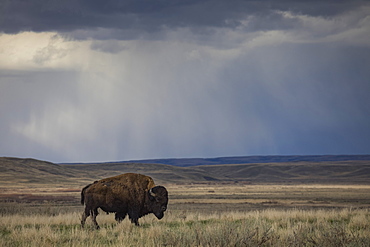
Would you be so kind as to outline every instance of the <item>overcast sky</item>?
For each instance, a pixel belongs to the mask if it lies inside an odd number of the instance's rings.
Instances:
[[[39,0],[0,1],[0,156],[29,157],[56,162],[112,161],[155,158],[209,157],[252,155],[370,154],[370,2],[366,1],[283,0],[279,1],[213,0],[209,1],[191,0],[186,1],[176,0],[69,0],[61,1]]]

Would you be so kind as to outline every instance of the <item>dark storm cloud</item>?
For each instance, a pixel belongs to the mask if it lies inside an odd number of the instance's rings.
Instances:
[[[248,57],[242,57],[225,69],[228,73],[220,80],[229,80],[233,78],[233,87],[234,109],[238,109],[239,113],[234,115],[245,116],[244,123],[251,116],[260,120],[265,126],[274,142],[275,150],[279,154],[306,153],[309,149],[309,153],[367,153],[369,149],[365,136],[369,136],[370,114],[370,99],[367,94],[370,90],[370,71],[366,68],[370,63],[369,50],[353,47],[342,48],[340,53],[335,46],[318,44],[304,45],[290,45],[276,49],[272,47],[257,49],[250,53]],[[251,81],[254,83],[247,87],[241,85]],[[260,67],[268,68],[268,73]]]
[[[240,26],[240,21],[253,14],[248,26],[248,30],[270,30],[288,28],[295,23],[285,22],[276,11],[290,11],[301,14],[330,17],[352,9],[362,4],[362,1],[248,1],[235,0],[227,1],[222,0],[202,1],[160,1],[146,0],[142,1],[132,0],[119,1],[111,0],[104,1],[88,0],[71,0],[63,1],[33,0],[29,1],[16,0],[12,1],[1,1],[0,31],[7,33],[16,33],[24,31],[33,31],[38,32],[45,31],[70,32],[78,30],[94,30],[98,28],[116,29],[116,39],[130,39],[139,37],[146,33],[155,33],[167,28],[179,28],[186,27],[201,31],[205,28],[220,27],[234,28]],[[86,32],[85,36],[80,33],[75,37],[82,39],[86,38],[105,39],[99,32]]]
[[[209,157],[235,155],[276,154],[352,154],[369,153],[370,127],[370,83],[369,1],[243,1],[239,0],[187,1],[112,1],[79,0],[55,1],[16,1],[0,1],[0,156],[24,156],[60,162],[98,161],[174,157]]]

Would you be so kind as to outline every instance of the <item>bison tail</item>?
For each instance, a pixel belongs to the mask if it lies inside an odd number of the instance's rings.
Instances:
[[[81,204],[84,205],[85,199],[85,195],[84,197],[85,191],[85,190],[91,186],[93,184],[90,184],[86,186],[82,189],[81,194]]]

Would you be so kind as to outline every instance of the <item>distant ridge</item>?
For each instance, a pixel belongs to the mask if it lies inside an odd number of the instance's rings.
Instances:
[[[8,157],[0,157],[0,186],[4,187],[22,184],[68,184],[80,187],[99,179],[129,172],[141,173],[150,176],[159,184],[166,184],[170,183],[177,184],[206,183],[239,183],[249,184],[253,183],[276,184],[370,184],[370,155],[328,155],[324,156],[258,156],[240,157],[176,159],[156,159],[132,162],[77,163],[71,164],[56,164],[40,160]]]
[[[286,155],[282,156],[278,155],[272,155],[270,156],[244,156],[228,157],[206,158],[181,158],[157,159],[139,160],[135,160],[116,162],[109,162],[112,163],[132,162],[137,163],[148,163],[153,164],[153,163],[185,167],[208,165],[233,164],[240,164],[263,163],[275,163],[298,162],[317,162],[340,161],[363,161],[370,160],[370,155]]]

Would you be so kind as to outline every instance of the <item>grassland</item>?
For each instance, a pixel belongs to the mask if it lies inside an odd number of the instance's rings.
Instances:
[[[333,167],[333,164],[310,165],[298,164],[266,164],[259,166],[255,164],[246,165],[210,166],[186,168],[175,168],[164,165],[134,164],[116,164],[112,166],[97,164],[86,164],[73,167],[32,160],[6,159],[0,166],[0,246],[200,246],[370,246],[370,183],[366,178],[370,175],[366,172],[369,165],[363,161],[355,162],[352,169],[347,168],[348,162],[335,165],[333,173],[328,175],[328,169],[320,170],[319,176],[331,178],[324,183],[314,183],[311,167],[314,171],[320,167]],[[114,221],[114,215],[100,214],[97,219],[102,229],[95,230],[89,218],[85,229],[80,228],[80,217],[84,207],[80,203],[80,190],[84,185],[100,178],[130,171],[152,175],[157,184],[165,185],[169,192],[169,205],[165,217],[159,221],[151,214],[140,219],[141,227],[135,227],[127,219],[118,224]],[[237,179],[251,172],[262,180]],[[264,182],[267,178],[281,176],[279,180]],[[295,175],[286,182],[287,174]],[[339,182],[334,178],[342,178]],[[304,180],[297,180],[300,176]]]
[[[285,210],[268,209],[248,212],[228,212],[208,214],[204,213],[189,213],[185,214],[179,211],[169,212],[163,220],[159,221],[150,216],[141,219],[141,227],[135,227],[127,221],[116,224],[111,216],[100,216],[102,229],[98,231],[90,227],[83,229],[79,226],[79,215],[75,213],[59,214],[54,216],[40,215],[19,216],[21,215],[1,216],[0,227],[0,245],[5,246],[336,246],[370,246],[370,211],[363,209],[319,210],[301,210],[297,209]]]
[[[78,204],[79,198],[78,188],[63,188],[61,184],[54,186],[28,188],[26,193],[19,193],[27,188],[11,188],[12,194],[3,194],[0,213],[0,246],[7,246],[370,246],[370,186],[364,185],[349,186],[345,185],[227,185],[220,184],[206,185],[185,185],[167,184],[170,197],[168,210],[164,218],[159,222],[154,216],[149,215],[140,219],[141,227],[135,227],[127,219],[118,225],[114,220],[114,215],[99,214],[98,221],[101,226],[99,231],[95,230],[90,221],[85,229],[81,228],[79,222],[83,207]]]
[[[151,176],[158,183],[174,183],[178,184],[201,183],[232,183],[269,184],[337,184],[341,185],[346,184],[350,185],[355,184],[370,184],[370,160],[357,160],[317,162],[307,161],[302,161],[275,163],[254,163],[238,164],[204,165],[184,167],[162,164],[134,163],[121,162],[107,163],[71,164],[66,164],[62,165],[33,159],[24,159],[0,157],[0,185],[26,184],[25,185],[56,183],[82,185],[101,178],[108,177],[128,172],[133,172],[145,174]]]

